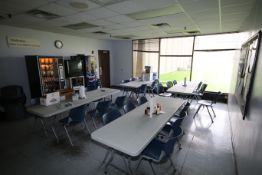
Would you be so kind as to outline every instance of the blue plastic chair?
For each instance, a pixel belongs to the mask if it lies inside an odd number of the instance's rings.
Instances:
[[[142,161],[143,160],[147,160],[149,163],[154,175],[156,175],[156,173],[153,167],[152,162],[157,163],[161,163],[166,161],[169,160],[173,168],[174,173],[176,170],[173,162],[171,158],[171,156],[173,152],[174,146],[176,142],[176,138],[174,134],[174,132],[172,132],[172,134],[168,137],[165,139],[161,141],[157,139],[154,139],[143,151],[140,157],[139,162],[135,170],[135,174]]]
[[[91,112],[90,115],[91,116],[94,127],[97,129],[97,127],[96,123],[95,118],[101,118],[102,120],[102,117],[108,110],[111,104],[111,100],[105,100],[107,101],[102,101],[98,102],[97,107],[96,105],[96,110]]]
[[[123,108],[126,102],[127,98],[125,95],[124,96],[120,96],[116,98],[115,103],[111,104],[111,107],[116,108],[120,110],[123,110]]]
[[[173,85],[174,84],[170,81],[168,81],[166,82],[167,88],[171,88]]]
[[[102,118],[104,126],[105,125],[111,122],[121,116],[121,112],[120,114],[119,110],[115,109],[113,109],[103,115]]]
[[[148,101],[146,97],[144,96],[142,96],[138,98],[137,101],[138,105],[141,105],[147,102]]]
[[[135,105],[130,101],[128,101],[127,104],[124,105],[124,112],[126,113],[134,109],[135,109]]]
[[[146,84],[142,84],[138,89],[136,93],[137,99],[140,95],[141,94],[143,95],[141,96],[146,96],[147,89],[147,85]]]
[[[73,144],[72,140],[70,136],[67,128],[71,126],[78,125],[76,124],[84,123],[85,127],[89,132],[90,134],[90,130],[88,128],[87,123],[85,119],[87,107],[86,105],[82,105],[82,106],[75,108],[70,111],[69,116],[60,120],[61,124],[62,123],[66,133],[69,141],[72,146],[73,146]]]

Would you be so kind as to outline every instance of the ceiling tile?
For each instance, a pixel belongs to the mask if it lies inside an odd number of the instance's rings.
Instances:
[[[42,6],[39,8],[38,9],[52,13],[62,16],[66,16],[71,15],[76,13],[73,9],[61,6],[55,3],[52,3]]]
[[[100,26],[114,25],[115,23],[101,19],[99,20],[91,21],[90,23]]]
[[[81,12],[70,16],[64,17],[67,18],[69,20],[74,20],[75,22],[88,21],[96,20],[98,18],[96,17],[91,15],[86,12]]]
[[[107,18],[119,15],[118,13],[114,12],[103,7],[99,8],[93,9],[85,13],[92,16],[93,16],[97,18]]]
[[[119,16],[109,17],[111,18],[106,18],[106,20],[116,23],[120,23],[118,24],[123,23],[131,22],[136,21],[124,15],[117,15]]]
[[[80,12],[87,11],[95,8],[99,8],[100,6],[88,0],[76,0],[78,1],[74,0],[59,0],[57,1],[56,2],[56,3],[63,6],[71,9],[75,11]],[[72,3],[73,2],[77,2],[84,3],[88,5],[88,8],[87,9],[75,8],[70,5],[70,3]]]

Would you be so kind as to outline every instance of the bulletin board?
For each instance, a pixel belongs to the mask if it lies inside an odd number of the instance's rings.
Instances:
[[[261,31],[260,31],[246,42],[242,45],[241,50],[240,59],[238,68],[237,81],[235,91],[235,95],[243,115],[243,119],[245,119],[247,115],[249,103],[250,98],[253,85],[254,78],[256,67],[258,54],[259,50],[261,35]]]

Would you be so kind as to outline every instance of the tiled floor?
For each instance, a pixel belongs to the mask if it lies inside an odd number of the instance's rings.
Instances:
[[[100,175],[104,174],[101,163],[107,150],[104,147],[91,141],[87,131],[83,131],[81,127],[77,128],[70,132],[72,135],[73,141],[76,146],[71,147],[65,137],[65,134],[62,128],[58,128],[59,134],[62,139],[58,145],[51,133],[48,138],[43,134],[39,122],[34,126],[34,119],[30,117],[26,119],[16,121],[0,123],[0,136],[1,140],[0,149],[0,175],[56,175],[60,174],[67,175]],[[181,141],[183,149],[179,151],[176,146],[172,158],[174,160],[177,170],[176,174],[189,175],[228,175],[235,174],[234,168],[231,142],[230,127],[227,108],[227,104],[216,104],[215,109],[217,115],[212,125],[206,109],[201,110],[193,121],[192,116],[197,106],[192,104],[190,108],[189,114],[185,119],[182,126],[186,133]],[[169,163],[165,163],[160,165],[154,165],[158,175],[174,174],[169,167]],[[153,174],[147,162],[143,162],[136,174],[141,175],[148,175]],[[125,173],[114,166],[109,166],[107,175],[121,175]],[[112,163],[118,167],[124,168],[123,160],[117,155]],[[132,161],[132,168],[136,165],[137,161]]]

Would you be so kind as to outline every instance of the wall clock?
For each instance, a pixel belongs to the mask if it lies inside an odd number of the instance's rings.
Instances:
[[[56,48],[61,49],[63,46],[63,44],[61,40],[56,40],[54,43]]]

